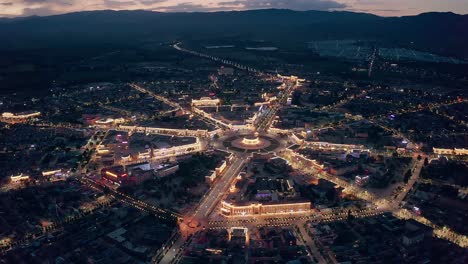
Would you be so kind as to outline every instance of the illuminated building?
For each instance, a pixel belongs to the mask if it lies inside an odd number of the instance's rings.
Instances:
[[[25,175],[21,173],[22,174],[16,175],[14,175],[10,176],[11,181],[14,183],[20,182],[21,181],[25,181],[30,179],[30,176],[29,175]]]
[[[106,136],[102,141],[96,148],[99,154],[100,153],[106,153],[107,149],[110,152],[118,148],[121,149],[127,149],[128,147],[128,133],[122,133],[119,131],[113,130],[109,130],[106,135]]]
[[[357,151],[366,152],[364,151],[370,152],[370,150],[365,148],[363,145],[342,144],[338,144],[326,142],[305,142],[305,145],[310,147],[322,149],[331,150],[341,150],[354,152],[352,151]]]
[[[151,149],[145,149],[147,150],[138,153],[138,159],[143,160],[150,159],[151,157],[151,153],[152,155]]]
[[[198,152],[202,150],[202,146],[198,138],[196,138],[195,142],[196,143],[177,146],[173,146],[169,148],[154,149],[153,152],[153,157],[156,159],[166,158],[171,157],[189,154],[191,153]]]
[[[29,112],[24,112],[16,114],[9,112],[4,112],[0,117],[0,121],[7,123],[13,123],[11,124],[18,123],[22,123],[27,121],[33,118],[40,116],[41,114],[40,112],[36,112],[28,111]]]
[[[95,121],[92,123],[97,127],[107,127],[124,123],[126,120],[123,118],[103,118]]]
[[[127,121],[123,118],[117,118],[115,119],[114,120],[114,124],[121,124],[126,122]]]
[[[249,239],[248,228],[242,227],[231,227],[228,233],[228,239],[231,243],[236,244],[241,246],[245,245],[249,243]]]
[[[439,148],[433,148],[433,152],[436,154],[441,155],[468,155],[468,149],[460,148],[449,149]]]
[[[455,148],[454,151],[455,155],[468,155],[468,149],[464,149],[463,147],[463,149]]]
[[[150,127],[146,127],[128,126],[120,125],[118,129],[118,130],[127,132],[132,133],[139,132],[137,133],[154,134],[170,135],[179,136],[199,136],[201,137],[208,136],[208,130],[198,130],[178,129],[160,128]]]
[[[210,175],[206,176],[205,177],[206,182],[209,183],[213,183],[217,176],[217,175],[216,171],[210,171]]]
[[[209,183],[215,182],[214,181],[215,179],[223,173],[227,166],[227,160],[224,160],[220,162],[216,168],[214,172],[213,170],[210,175],[205,177],[206,181]],[[232,157],[231,156],[227,158],[229,159],[228,160]]]
[[[224,171],[227,166],[227,162],[228,161],[224,160],[220,162],[216,169],[215,169],[217,174],[219,175],[220,174]]]
[[[221,104],[221,100],[217,98],[203,97],[197,100],[195,99],[192,100],[192,106],[217,106]]]
[[[297,213],[302,213],[309,212],[311,207],[311,202],[302,202],[280,203],[270,204],[254,203],[246,205],[235,205],[225,201],[222,201],[222,205],[221,212],[224,216],[230,217],[237,216],[243,216],[266,215],[288,214]]]
[[[112,182],[120,185],[128,175],[125,171],[123,166],[115,166],[117,167],[106,168],[101,170],[101,174],[102,178]]]
[[[132,156],[129,154],[124,154],[121,158],[122,162],[130,162],[132,160]]]
[[[356,176],[355,179],[355,183],[356,185],[361,187],[366,185],[369,181],[370,177],[368,176]]]
[[[60,169],[58,169],[56,170],[43,171],[42,174],[42,175],[46,177],[49,176],[53,176],[58,174],[62,174],[62,170]]]
[[[114,119],[110,118],[105,118],[107,119],[101,119],[96,121],[95,124],[100,125],[110,125],[114,123]]]
[[[15,114],[14,114],[10,112],[4,112],[2,115],[3,118],[12,119],[26,119],[40,116],[42,114],[39,112],[26,112]]]
[[[108,154],[112,151],[108,150],[110,149],[104,148],[100,146],[100,147],[96,149],[98,154]]]
[[[147,165],[144,163],[136,164],[131,166],[127,166],[125,170],[123,166],[118,166],[102,169],[101,174],[102,178],[115,184],[123,186],[129,185],[140,184],[153,176],[153,170],[145,170]]]

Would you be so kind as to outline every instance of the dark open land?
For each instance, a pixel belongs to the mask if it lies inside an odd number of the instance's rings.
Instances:
[[[467,74],[468,40],[468,16],[449,13],[428,13],[415,16],[386,18],[364,13],[308,11],[302,12],[287,10],[258,10],[254,11],[202,13],[163,13],[143,11],[100,11],[82,12],[44,17],[31,17],[19,19],[4,19],[0,21],[0,93],[44,94],[53,86],[76,84],[100,81],[127,81],[148,77],[143,74],[128,71],[132,64],[147,62],[169,62],[177,58],[175,52],[167,44],[181,40],[189,47],[207,50],[211,53],[238,59],[252,66],[260,66],[272,71],[279,70],[289,74],[297,71],[335,73],[348,77],[350,68],[357,63],[364,64],[374,47],[379,47],[382,58],[402,64],[422,64],[439,72],[463,75]]]

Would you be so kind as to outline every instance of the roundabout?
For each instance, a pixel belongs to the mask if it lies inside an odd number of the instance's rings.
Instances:
[[[222,139],[222,146],[231,151],[244,153],[261,152],[265,152],[263,153],[271,152],[275,150],[281,146],[279,140],[268,134],[264,135],[260,135],[260,134],[256,132],[249,134],[241,134],[225,137],[227,138]]]

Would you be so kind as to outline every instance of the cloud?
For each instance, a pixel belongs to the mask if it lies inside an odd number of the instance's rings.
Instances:
[[[118,9],[127,7],[132,5],[136,2],[132,1],[122,1],[108,0],[104,0],[103,4],[108,8],[111,9]]]
[[[56,13],[54,10],[50,9],[47,7],[40,7],[36,8],[25,8],[24,7],[22,16],[47,16],[52,15]]]
[[[72,12],[92,10],[103,10],[107,9],[120,10],[125,10],[148,9],[154,8],[161,4],[171,0],[10,0],[13,4],[6,10],[2,10],[4,14],[10,13],[10,16],[28,16],[35,15],[42,16]]]
[[[24,3],[30,4],[43,3],[48,2],[48,0],[23,0]]]
[[[304,10],[327,10],[342,9],[348,6],[345,4],[330,0],[240,0],[236,1],[228,1],[219,3],[220,5],[228,7],[233,7],[235,6],[240,7],[243,9],[259,9],[272,8],[281,9]]]
[[[185,2],[174,5],[168,5],[159,7],[154,10],[169,12],[210,12],[217,11],[238,10],[261,9],[273,8],[280,9],[305,10],[329,10],[342,9],[346,7],[346,5],[330,0],[236,0],[234,1],[224,1],[215,3],[203,4],[192,2]]]
[[[198,4],[191,2],[183,2],[185,3],[180,3],[175,5],[165,6],[158,7],[152,10],[154,10],[168,12],[212,12],[216,11],[233,10],[230,8],[220,7],[216,6],[212,6],[200,4]]]
[[[141,0],[138,2],[144,5],[152,5],[166,2],[169,0]]]
[[[27,5],[33,4],[50,5],[64,5],[69,6],[75,4],[73,3],[78,1],[74,0],[36,0],[21,0]]]

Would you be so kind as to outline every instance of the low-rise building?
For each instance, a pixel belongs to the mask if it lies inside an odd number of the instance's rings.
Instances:
[[[29,180],[30,178],[30,176],[28,175],[26,175],[22,173],[18,175],[14,175],[10,176],[10,178],[11,182],[16,183],[23,181]]]
[[[161,178],[164,177],[168,176],[175,173],[179,169],[179,165],[175,164],[165,164],[167,165],[162,165],[156,169],[156,175]]]
[[[362,187],[366,185],[369,181],[370,177],[368,176],[359,176],[359,175],[355,177],[355,184],[358,186]]]
[[[223,76],[230,76],[234,74],[234,69],[230,67],[226,67],[222,66],[218,69],[218,75]]]
[[[201,99],[193,99],[192,102],[192,106],[217,106],[221,104],[221,100],[217,98],[203,97],[199,98]]]
[[[456,155],[460,156],[464,155],[468,155],[468,149],[460,148],[449,149],[441,148],[433,148],[433,152],[436,154],[441,155]]]
[[[405,246],[409,246],[415,244],[416,244],[422,241],[427,237],[431,237],[432,235],[432,229],[412,219],[409,219],[405,224],[405,230],[404,234],[402,238],[403,243]]]
[[[244,205],[237,205],[224,201],[222,201],[221,213],[227,217],[238,216],[270,215],[285,214],[301,213],[305,213],[310,211],[311,207],[311,202],[296,202],[274,203],[264,204],[255,202]]]
[[[358,170],[358,165],[356,164],[341,164],[337,166],[330,166],[330,173],[337,176],[341,176],[346,174],[349,173],[354,172]]]

